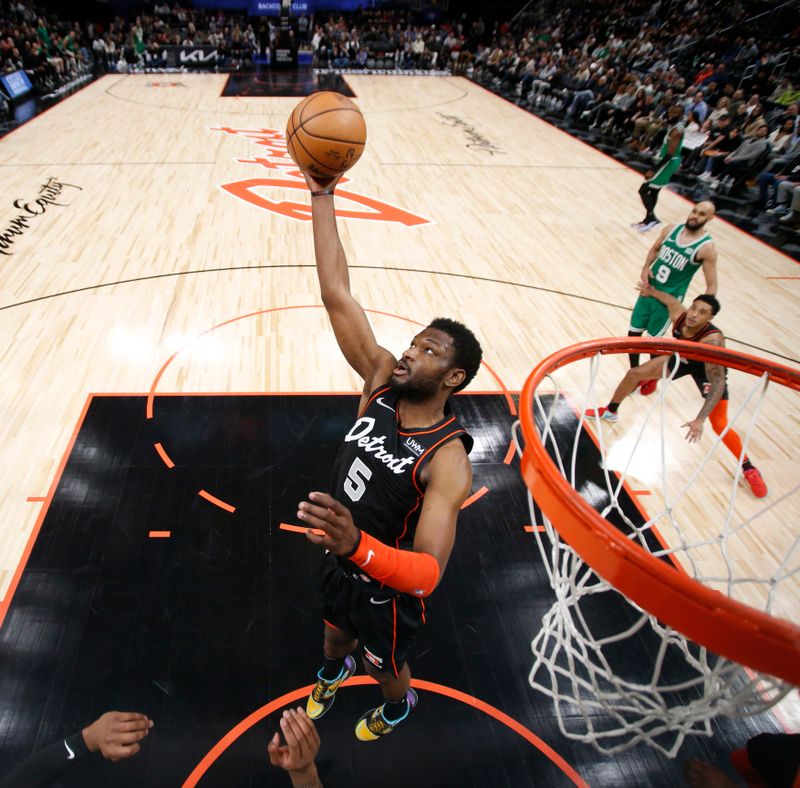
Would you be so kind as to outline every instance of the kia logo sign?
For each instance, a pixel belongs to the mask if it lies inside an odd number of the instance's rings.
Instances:
[[[193,48],[182,48],[179,52],[179,63],[187,65],[212,65],[216,64],[218,56],[217,50],[212,47],[197,47]]]

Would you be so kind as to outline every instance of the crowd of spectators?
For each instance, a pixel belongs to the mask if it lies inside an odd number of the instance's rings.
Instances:
[[[363,11],[352,17],[332,17],[313,25],[310,40],[315,65],[321,68],[350,69],[366,68],[412,70],[437,70],[460,74],[464,72],[474,49],[486,30],[483,21],[479,18],[466,30],[465,18],[424,25],[408,11],[372,9]]]
[[[39,94],[49,93],[85,74],[157,70],[176,65],[167,60],[167,48],[206,46],[216,49],[215,65],[228,70],[246,68],[275,45],[280,34],[278,18],[250,18],[242,13],[189,8],[160,2],[130,20],[117,17],[104,21],[65,21],[47,13],[29,0],[17,0],[0,19],[0,69],[3,73],[25,69]],[[369,69],[458,70],[459,52],[467,45],[461,23],[422,25],[411,11],[365,10],[346,16],[326,16],[320,19],[304,15],[292,19],[287,43],[290,48],[311,50],[315,67],[342,69]]]
[[[172,8],[166,3],[157,4],[131,20],[115,17],[102,21],[64,21],[37,8],[31,0],[20,0],[12,3],[5,18],[0,17],[0,69],[4,73],[22,68],[26,71],[39,95],[52,92],[82,75],[167,68],[166,47],[208,45],[217,49],[219,63],[234,68],[251,61],[254,52],[269,45],[270,29],[264,21],[260,30],[245,15],[183,8],[177,2]]]
[[[667,126],[679,121],[685,129],[682,174],[707,191],[747,198],[749,183],[756,205],[785,227],[800,227],[800,138],[798,104],[800,97],[800,31],[792,2],[753,0],[538,0],[512,23],[486,25],[481,17],[462,17],[423,24],[414,11],[376,8],[349,14],[294,17],[288,34],[291,47],[312,50],[314,66],[323,69],[431,69],[470,76],[536,112],[562,119],[568,130],[587,134],[589,142],[637,155],[645,169],[648,155],[657,151]],[[277,20],[156,3],[130,21],[118,17],[104,22],[59,21],[26,0],[17,0],[0,24],[0,67],[3,72],[24,68],[40,93],[51,91],[83,74],[167,67],[167,47],[204,45],[216,48],[219,66],[242,69],[277,42]]]
[[[489,42],[477,46],[469,75],[537,113],[552,117],[560,126],[645,171],[656,156],[667,128],[679,123],[684,129],[681,183],[694,198],[707,195],[760,214],[766,237],[780,230],[800,229],[800,78],[800,52],[796,5],[752,2],[717,3],[688,0],[669,2],[646,0],[598,0],[592,3],[562,2],[553,7],[546,1],[538,4],[535,15],[497,28]]]

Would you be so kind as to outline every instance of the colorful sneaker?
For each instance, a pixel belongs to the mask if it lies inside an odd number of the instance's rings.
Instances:
[[[357,738],[362,741],[375,741],[381,736],[391,733],[398,724],[407,718],[418,702],[418,696],[414,689],[409,688],[406,695],[407,705],[407,711],[403,717],[391,722],[387,721],[383,715],[385,704],[368,711],[359,719],[355,727],[355,733]]]
[[[344,661],[344,665],[338,677],[332,681],[325,680],[318,675],[318,680],[307,700],[306,711],[309,718],[313,720],[319,719],[330,709],[334,702],[336,692],[343,682],[356,673],[356,663],[352,656],[348,655]]]
[[[751,489],[755,497],[762,498],[766,496],[768,492],[767,486],[762,476],[756,467],[752,467],[742,472]]]
[[[619,418],[618,414],[612,412],[606,407],[602,407],[598,409],[587,409],[585,412],[585,416],[597,418],[610,422],[617,422]]]
[[[642,395],[647,396],[653,394],[657,389],[657,379],[649,379],[651,380],[646,380],[639,384],[639,390]]]
[[[655,219],[649,222],[644,223],[638,231],[642,233],[648,232],[656,227],[661,224],[660,220]]]

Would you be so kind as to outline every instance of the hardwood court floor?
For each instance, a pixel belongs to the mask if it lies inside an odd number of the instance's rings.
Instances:
[[[0,338],[4,371],[0,543],[0,597],[7,608],[25,555],[54,493],[58,469],[90,393],[317,392],[357,391],[360,385],[339,354],[319,304],[305,194],[298,178],[281,170],[280,135],[296,98],[223,98],[224,75],[106,76],[0,141],[0,230],[8,240],[1,256]],[[341,234],[351,265],[353,291],[371,315],[379,341],[400,353],[417,322],[442,314],[461,318],[480,335],[487,363],[472,386],[476,390],[519,389],[534,363],[554,350],[585,339],[624,334],[640,268],[652,238],[635,234],[627,225],[640,218],[639,175],[461,78],[353,76],[347,79],[369,124],[368,150],[340,191]],[[797,366],[798,264],[720,221],[710,225],[720,253],[720,325],[729,337],[729,346]],[[796,400],[785,397],[767,420],[769,431],[754,436],[759,466],[775,490],[794,479],[799,430]],[[663,218],[678,222],[688,214],[688,202],[667,192],[659,205]],[[686,408],[675,412],[675,428],[700,406],[688,387]],[[789,501],[789,516],[781,518],[790,539],[797,522],[797,504]],[[603,378],[610,391],[624,367],[620,361]],[[686,448],[678,442],[670,460],[679,466]],[[731,379],[732,402],[742,388],[736,376]],[[699,276],[690,293],[703,290]]]

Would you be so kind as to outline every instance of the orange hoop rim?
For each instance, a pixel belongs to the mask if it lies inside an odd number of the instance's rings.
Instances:
[[[706,586],[654,556],[626,537],[585,501],[563,477],[538,436],[534,418],[534,398],[536,390],[546,376],[567,364],[595,355],[649,352],[655,354],[679,353],[686,358],[718,364],[756,376],[768,373],[769,380],[800,392],[800,371],[740,352],[705,344],[670,339],[628,338],[599,339],[574,345],[552,354],[537,365],[525,382],[520,399],[520,420],[525,444],[521,460],[522,475],[534,499],[558,532],[587,565],[616,589],[659,620],[715,653],[766,674],[800,686],[800,627],[734,600]]]

